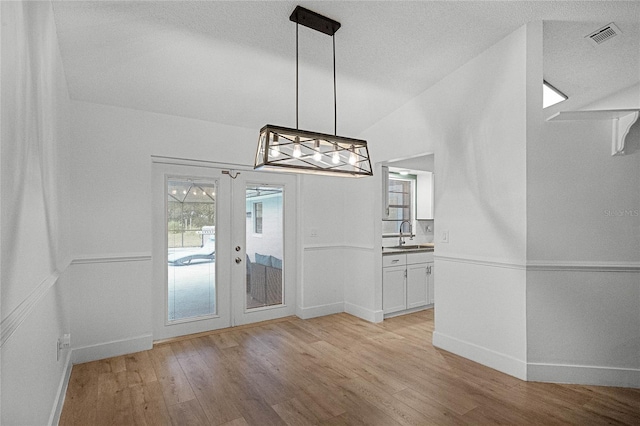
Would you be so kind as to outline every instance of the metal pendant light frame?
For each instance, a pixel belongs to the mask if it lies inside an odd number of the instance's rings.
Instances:
[[[335,32],[341,27],[340,23],[297,5],[289,19],[296,23],[296,129],[267,124],[260,131],[254,169],[273,170],[303,173],[356,177],[373,176],[366,140],[337,136],[336,68],[335,63]],[[298,32],[299,24],[331,36],[333,41],[334,112],[334,135],[302,130],[298,128]]]

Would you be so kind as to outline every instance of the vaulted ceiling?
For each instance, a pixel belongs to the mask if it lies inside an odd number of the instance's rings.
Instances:
[[[544,20],[545,78],[569,95],[575,107],[640,82],[640,2],[575,1],[413,1],[325,1],[303,2],[279,1],[140,1],[54,1],[53,6],[59,42],[71,99],[194,118],[256,129],[268,123],[295,127],[295,25],[288,18],[297,4],[341,22],[342,27],[336,34],[338,133],[354,137],[525,23]],[[333,133],[333,94],[332,45],[330,37],[300,26],[300,127],[321,132]],[[609,22],[615,22],[623,34],[594,49],[583,37]]]

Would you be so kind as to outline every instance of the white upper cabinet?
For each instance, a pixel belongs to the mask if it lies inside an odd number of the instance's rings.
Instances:
[[[420,172],[417,176],[416,201],[416,219],[421,220],[430,220],[434,219],[434,173],[430,172]]]

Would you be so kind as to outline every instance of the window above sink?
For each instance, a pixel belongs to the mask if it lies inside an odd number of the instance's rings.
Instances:
[[[410,221],[415,229],[417,220],[434,220],[434,175],[432,171],[410,170],[389,166],[383,166],[383,208],[382,217],[383,221],[382,228],[383,235],[399,234],[402,221]]]

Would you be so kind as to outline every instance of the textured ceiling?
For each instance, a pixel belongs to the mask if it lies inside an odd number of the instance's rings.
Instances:
[[[257,129],[268,123],[295,127],[295,25],[287,19],[297,4],[337,20],[343,25],[336,35],[338,110],[338,134],[355,136],[526,22],[545,20],[545,77],[580,104],[639,82],[639,30],[640,2],[507,1],[445,2],[361,1],[276,2],[272,1],[186,1],[100,2],[54,1],[53,6],[62,56],[71,99],[176,115]],[[333,132],[332,38],[300,26],[300,128],[323,132]],[[595,50],[583,37],[595,29],[614,20],[624,34]]]

